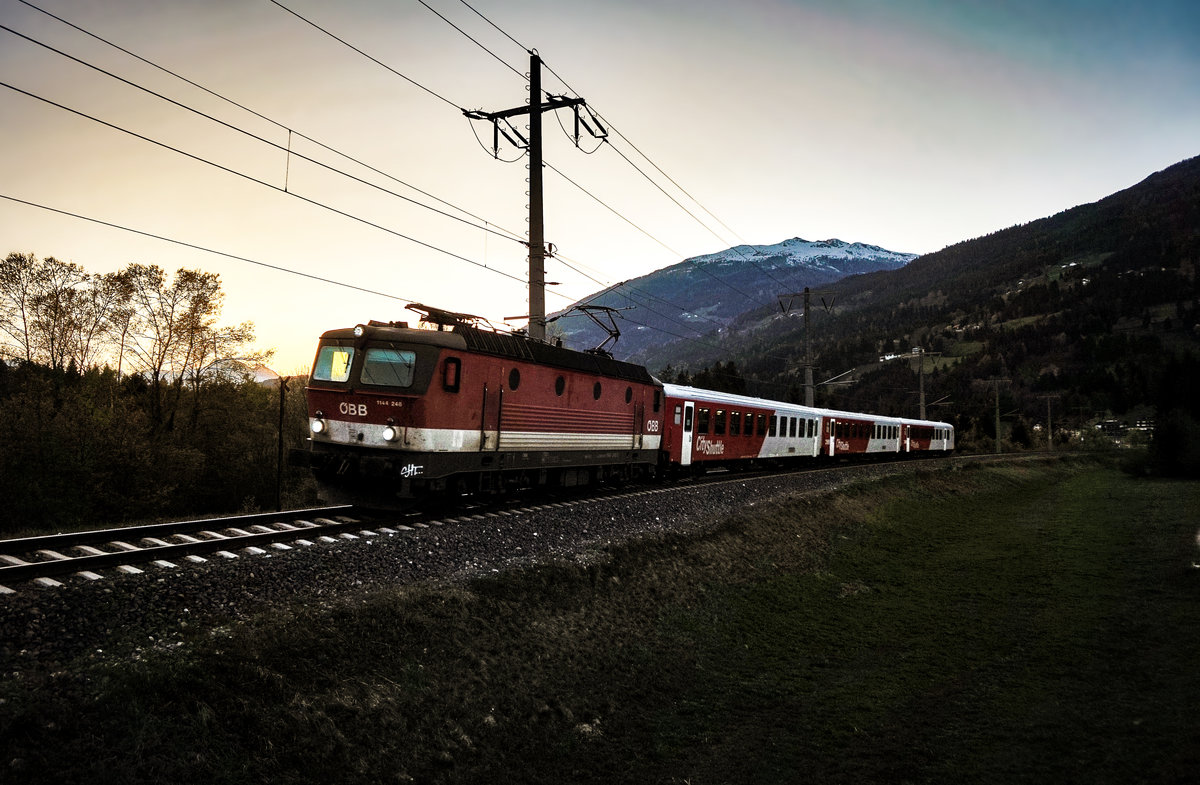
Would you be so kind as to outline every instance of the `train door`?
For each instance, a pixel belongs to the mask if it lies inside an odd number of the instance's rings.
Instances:
[[[693,430],[694,416],[694,402],[685,402],[684,407],[682,431],[681,458],[681,466],[690,466],[692,459]]]

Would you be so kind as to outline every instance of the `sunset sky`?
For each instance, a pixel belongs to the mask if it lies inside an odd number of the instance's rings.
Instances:
[[[519,151],[505,142],[494,160],[491,124],[467,121],[461,109],[501,110],[527,101],[528,47],[545,59],[544,89],[583,98],[611,132],[607,145],[586,136],[574,147],[570,112],[545,115],[546,236],[563,258],[547,262],[548,308],[557,309],[606,285],[737,244],[837,238],[920,254],[1103,197],[1200,151],[1200,3],[1187,1],[1033,0],[638,0],[412,0],[205,0],[0,0],[0,248],[73,261],[91,272],[111,272],[133,261],[219,272],[227,296],[223,322],[255,321],[259,347],[276,347],[274,368],[288,374],[307,367],[321,331],[366,321],[410,318],[403,304],[416,301],[499,320],[527,313],[525,248],[527,172]],[[22,200],[176,241],[152,238],[13,201]],[[136,59],[35,9],[40,8],[149,62]],[[235,106],[153,66],[164,68],[247,108]]]

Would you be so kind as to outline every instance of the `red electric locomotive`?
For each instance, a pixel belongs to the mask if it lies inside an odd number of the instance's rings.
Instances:
[[[479,318],[414,304],[409,307],[434,329],[411,329],[406,322],[373,322],[322,334],[307,390],[311,449],[293,452],[293,461],[312,466],[327,500],[387,504],[419,496],[497,491],[507,487],[552,484],[568,486],[651,474],[657,469],[661,436],[662,388],[643,367],[614,360],[605,354],[575,351],[480,327]]]

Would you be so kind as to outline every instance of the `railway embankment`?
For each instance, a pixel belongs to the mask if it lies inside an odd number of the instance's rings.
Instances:
[[[1092,460],[1041,459],[1014,464],[871,466],[832,478],[818,473],[744,480],[431,527],[414,535],[289,552],[1,597],[0,746],[3,781],[446,782],[784,782],[942,781],[1017,782],[1183,781],[1200,763],[1199,679],[1194,667],[1200,484],[1133,479]]]

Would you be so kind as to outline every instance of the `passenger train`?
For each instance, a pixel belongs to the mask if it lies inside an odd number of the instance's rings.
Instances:
[[[371,322],[322,334],[306,390],[310,438],[306,449],[292,451],[291,463],[312,467],[326,501],[388,505],[419,498],[500,492],[516,487],[577,485],[702,471],[711,468],[852,456],[946,453],[954,449],[954,428],[946,423],[823,409],[660,382],[642,366],[615,360],[604,352],[581,352],[490,329],[476,317],[412,304],[426,328],[411,328],[407,322]]]

